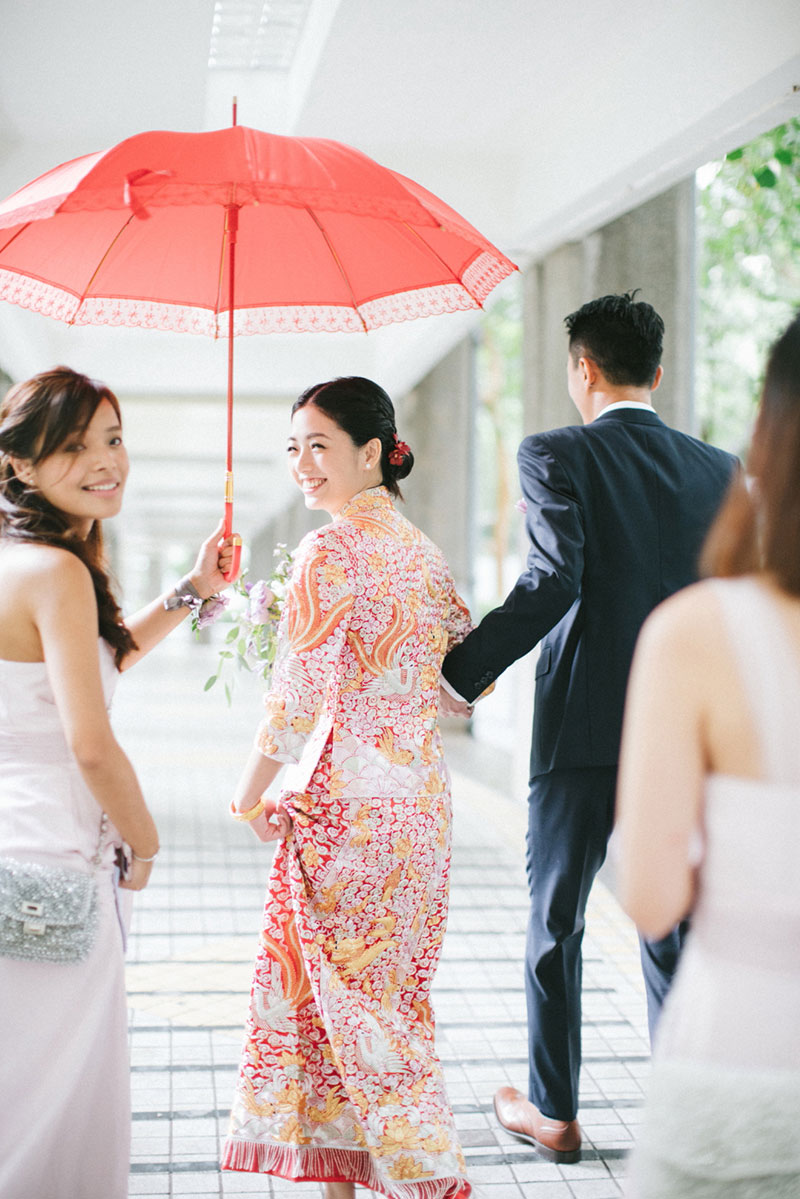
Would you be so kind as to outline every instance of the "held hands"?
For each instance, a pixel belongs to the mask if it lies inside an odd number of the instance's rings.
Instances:
[[[223,590],[234,582],[235,578],[229,580],[225,577],[233,562],[233,547],[236,534],[232,534],[225,539],[221,537],[225,523],[221,520],[217,527],[202,544],[189,577],[200,595],[204,599]]]
[[[444,716],[453,717],[460,717],[467,719],[472,717],[474,705],[455,699],[444,687],[440,686],[439,693],[439,714]]]

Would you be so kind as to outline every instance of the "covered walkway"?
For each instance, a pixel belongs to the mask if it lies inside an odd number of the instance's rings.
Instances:
[[[226,815],[230,794],[259,716],[258,691],[247,677],[237,681],[231,710],[219,690],[202,693],[216,658],[212,646],[195,646],[183,629],[149,659],[121,679],[113,717],[122,742],[135,763],[160,829],[163,849],[149,889],[137,898],[128,969],[134,1122],[130,1196],[320,1195],[318,1184],[219,1173],[217,1163],[233,1089],[270,851]],[[584,991],[584,1061],[579,1118],[587,1138],[582,1163],[561,1167],[544,1162],[498,1127],[492,1111],[492,1093],[503,1083],[526,1087],[526,1034],[522,963],[527,906],[524,873],[524,811],[521,804],[481,783],[462,736],[449,737],[454,786],[455,829],[450,920],[434,994],[438,1044],[471,1176],[485,1199],[599,1199],[619,1195],[625,1156],[635,1133],[649,1054],[635,934],[607,888],[598,881],[591,899],[585,944]]]

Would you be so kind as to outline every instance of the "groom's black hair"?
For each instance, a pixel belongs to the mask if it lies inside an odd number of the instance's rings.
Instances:
[[[662,356],[664,328],[663,320],[649,303],[634,300],[638,290],[620,295],[609,295],[590,301],[564,319],[569,336],[569,348],[574,363],[583,356],[595,362],[610,383],[621,386],[651,387]]]

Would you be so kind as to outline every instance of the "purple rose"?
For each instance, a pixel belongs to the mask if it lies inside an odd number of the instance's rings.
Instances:
[[[222,595],[213,595],[202,602],[197,615],[196,628],[201,629],[213,623],[221,614],[228,605],[229,601],[228,598]]]

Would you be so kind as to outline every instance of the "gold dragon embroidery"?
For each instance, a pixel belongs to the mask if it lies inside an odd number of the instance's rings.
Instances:
[[[297,653],[308,652],[323,644],[353,605],[354,599],[352,595],[344,597],[324,612],[319,589],[319,573],[329,568],[326,554],[321,552],[311,558],[299,581],[291,590],[288,605],[288,636],[292,650]]]

